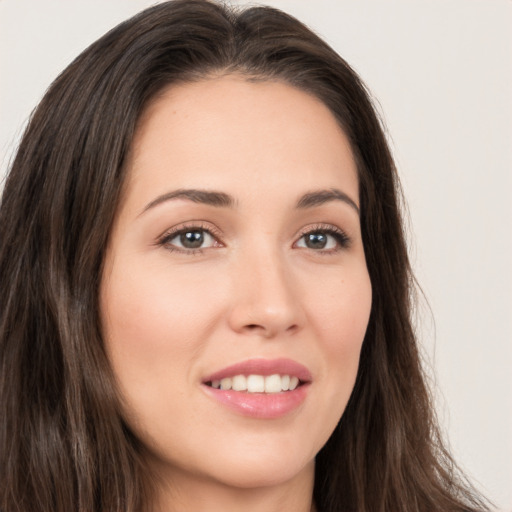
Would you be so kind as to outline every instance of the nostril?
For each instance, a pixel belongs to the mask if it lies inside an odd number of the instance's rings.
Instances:
[[[270,328],[266,328],[266,327],[260,324],[254,323],[250,324],[246,324],[243,329],[243,331],[247,334],[261,335],[265,337],[270,337],[274,334],[274,330]]]

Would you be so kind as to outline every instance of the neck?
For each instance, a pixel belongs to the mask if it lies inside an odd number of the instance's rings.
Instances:
[[[312,500],[314,480],[314,462],[305,468],[300,473],[289,480],[259,487],[237,487],[205,478],[195,475],[178,475],[174,474],[168,478],[160,478],[160,486],[154,512],[190,512],[200,510],[208,510],[208,512],[238,512],[242,510],[246,512],[280,512],[284,510],[292,510],[296,512],[315,512]]]

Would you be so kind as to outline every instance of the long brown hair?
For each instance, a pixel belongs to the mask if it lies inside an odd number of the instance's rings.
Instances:
[[[239,11],[203,0],[179,0],[155,6],[116,27],[82,53],[54,82],[32,116],[7,179],[0,207],[0,506],[1,512],[139,512],[150,508],[151,488],[141,446],[122,418],[113,377],[103,346],[98,311],[98,291],[105,249],[125,178],[125,163],[136,124],[146,104],[167,85],[202,79],[212,74],[236,72],[251,80],[279,80],[317,96],[330,108],[350,140],[359,170],[362,234],[373,291],[373,303],[355,388],[340,423],[317,457],[314,496],[318,511],[398,512],[471,511],[487,509],[481,499],[456,476],[455,467],[440,438],[421,367],[419,353],[410,318],[414,290],[400,212],[400,193],[394,165],[379,121],[363,83],[342,58],[297,20],[273,8],[257,7]]]

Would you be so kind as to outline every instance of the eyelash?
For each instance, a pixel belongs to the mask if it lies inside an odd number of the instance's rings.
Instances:
[[[181,248],[173,245],[169,242],[178,236],[190,232],[201,232],[206,233],[212,237],[216,242],[222,245],[220,233],[211,227],[201,224],[188,224],[174,228],[166,232],[157,240],[157,244],[164,247],[171,252],[179,252],[189,255],[200,254],[211,247],[205,248]],[[348,249],[351,244],[351,239],[344,231],[331,225],[318,224],[307,228],[300,232],[295,245],[306,236],[316,233],[321,233],[333,237],[337,243],[337,247],[331,249],[321,250],[309,249],[316,253],[327,254],[332,254],[344,249]]]
[[[350,247],[352,241],[345,231],[331,225],[317,224],[317,225],[306,227],[300,234],[295,244],[306,236],[315,233],[322,233],[333,237],[337,243],[337,247],[332,249],[318,250],[310,249],[316,252],[325,255],[332,254]]]
[[[165,233],[157,240],[157,244],[164,247],[171,252],[175,252],[186,253],[187,255],[191,255],[203,253],[206,248],[194,248],[190,249],[177,247],[170,244],[170,241],[180,235],[190,232],[201,232],[209,234],[218,244],[222,234],[209,225],[199,224],[193,223],[195,224],[188,224],[173,228]]]

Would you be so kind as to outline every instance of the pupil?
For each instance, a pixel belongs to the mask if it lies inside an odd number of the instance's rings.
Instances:
[[[308,234],[306,237],[306,245],[308,248],[317,249],[321,248],[320,249],[325,247],[327,243],[327,237],[325,234],[319,233],[311,233],[313,234]]]
[[[204,234],[200,231],[193,231],[189,232],[183,233],[180,236],[180,241],[183,246],[187,248],[196,248],[200,247],[203,243],[204,239]]]

